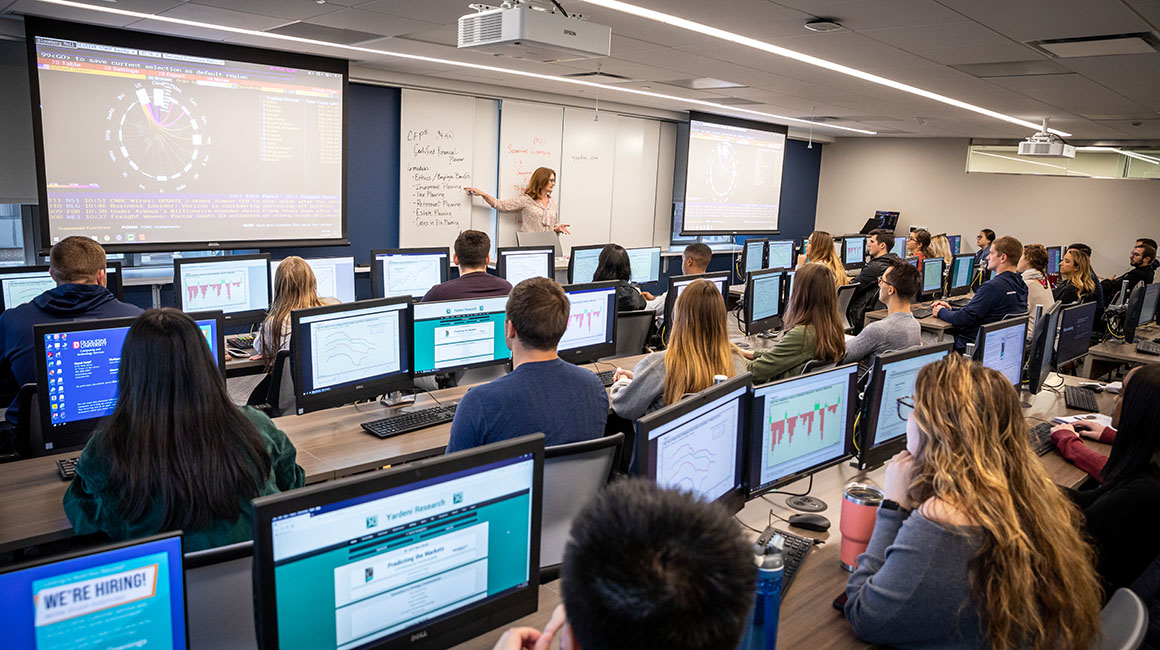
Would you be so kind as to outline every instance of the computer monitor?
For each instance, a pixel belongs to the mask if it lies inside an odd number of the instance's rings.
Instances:
[[[1047,269],[1048,275],[1059,275],[1060,263],[1064,253],[1064,250],[1062,246],[1046,247],[1047,255]]]
[[[355,257],[335,257],[333,258],[322,258],[304,259],[314,273],[316,281],[318,297],[334,298],[344,303],[355,302]],[[276,290],[276,273],[281,260],[271,260],[270,265],[271,290],[273,295]]]
[[[297,414],[302,414],[374,397],[412,386],[411,369],[411,304],[407,295],[291,311],[291,357]]]
[[[727,271],[675,276],[669,276],[664,311],[664,323],[672,324],[672,312],[677,298],[684,288],[696,280],[703,279],[710,281],[717,285],[721,292],[723,300],[726,300],[731,272]]]
[[[124,341],[136,317],[60,322],[34,326],[35,353],[37,368],[37,394],[44,452],[53,453],[82,448],[101,419],[112,413],[117,402],[119,369]],[[224,375],[223,314],[219,311],[189,314],[205,336],[211,355]]]
[[[843,257],[844,238],[834,238],[833,241],[834,253],[840,259],[844,258]]]
[[[747,475],[748,497],[753,498],[838,463],[850,456],[857,397],[857,364],[848,364],[829,370],[796,377],[755,387],[752,391],[752,400]]]
[[[644,416],[636,422],[636,447],[634,455],[634,473],[652,480],[659,486],[688,491],[707,501],[719,501],[738,510],[742,504],[744,439],[751,375],[744,373]]]
[[[1037,394],[1042,388],[1052,368],[1057,331],[1063,303],[1055,302],[1041,313],[1035,323],[1029,345],[1031,346],[1027,370],[1027,377],[1028,389],[1031,394]]]
[[[50,274],[48,265],[9,267],[0,269],[0,312],[29,302],[44,292],[55,288],[57,284]],[[122,263],[118,261],[108,261],[106,271],[106,287],[119,301],[124,299]]]
[[[752,335],[780,327],[782,310],[782,288],[785,281],[785,272],[780,269],[769,269],[749,274],[745,291],[744,324],[746,335]]]
[[[271,301],[271,289],[268,253],[204,258],[178,259],[174,261],[174,295],[177,308],[189,312],[220,310],[224,313],[227,322],[257,322],[264,318]]]
[[[907,256],[906,243],[908,238],[905,236],[896,236],[894,239],[894,243],[890,250],[890,252],[901,258],[906,258]]]
[[[447,648],[535,611],[538,603],[544,444],[542,434],[536,434],[254,500],[254,579],[258,645],[264,650],[357,650],[405,648],[419,650]]]
[[[0,570],[0,600],[6,604],[0,611],[5,650],[43,650],[53,648],[161,648],[183,650],[188,647],[186,624],[181,538],[179,533],[168,533],[127,542],[102,546],[71,554],[37,559],[30,563]]]
[[[661,266],[661,247],[642,247],[640,248],[629,248],[627,251],[630,261],[631,274],[630,281],[637,284],[646,284],[659,282]]]
[[[880,210],[875,212],[875,219],[878,220],[878,224],[877,228],[880,228],[892,230],[896,228],[898,219],[900,214],[898,211],[884,211]]]
[[[921,294],[925,297],[934,297],[941,293],[942,289],[945,263],[944,259],[940,257],[934,257],[923,260],[920,268],[922,279],[922,287]]]
[[[554,248],[550,247],[541,247],[524,246],[520,247],[498,247],[497,252],[496,270],[498,275],[508,281],[513,287],[523,280],[536,277],[553,278],[555,261]]]
[[[421,298],[433,287],[449,279],[450,258],[449,247],[428,247],[426,248],[408,248],[371,250],[372,266],[371,278],[373,295],[377,298],[396,296],[410,296],[414,298]]]
[[[974,273],[974,259],[972,254],[961,254],[953,257],[948,292],[949,296],[957,296],[969,293]]]
[[[1001,372],[1017,390],[1021,387],[1024,355],[1023,355],[1029,317],[1025,315],[1011,318],[981,326],[977,335],[974,357],[986,367]]]
[[[792,269],[795,265],[794,244],[792,240],[774,240],[767,243],[768,259],[767,264],[768,268],[779,268]]]
[[[904,257],[903,261],[913,266],[917,269],[920,268],[920,260],[916,255],[911,257]]]
[[[961,254],[961,243],[962,235],[946,235],[950,248],[952,256]]]
[[[413,363],[415,376],[423,376],[508,363],[512,353],[506,344],[505,333],[506,308],[507,296],[417,303],[413,305]]]
[[[1136,339],[1135,333],[1137,329],[1155,320],[1158,296],[1160,296],[1160,283],[1145,285],[1140,281],[1130,293],[1123,319],[1122,331],[1125,343],[1133,343]]]
[[[1142,327],[1151,323],[1155,322],[1157,318],[1160,299],[1160,283],[1153,283],[1145,287],[1144,297],[1137,325]]]
[[[919,346],[880,355],[875,360],[867,380],[858,434],[858,468],[865,469],[882,464],[905,446],[906,420],[899,417],[898,398],[913,396],[918,373],[923,367],[946,357],[953,348],[953,341],[931,345]]]
[[[848,236],[843,239],[843,244],[842,257],[844,265],[848,268],[859,268],[865,265],[866,247],[866,238],[862,236]]]
[[[1055,364],[1057,368],[1076,360],[1086,355],[1091,344],[1091,336],[1093,331],[1097,309],[1097,304],[1093,301],[1063,308],[1060,317],[1059,331],[1056,345]]]
[[[570,251],[568,266],[568,280],[569,284],[591,283],[599,264],[599,256],[605,245],[587,245],[585,246],[573,246]]]
[[[763,239],[749,239],[744,242],[742,254],[741,277],[745,277],[750,273],[767,268],[766,261],[766,252],[767,240]]]
[[[570,313],[567,328],[557,347],[558,356],[572,363],[585,363],[615,354],[617,313],[616,281],[570,285],[562,287],[570,302]]]

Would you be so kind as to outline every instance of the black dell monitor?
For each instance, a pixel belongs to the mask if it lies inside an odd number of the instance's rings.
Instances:
[[[135,317],[62,322],[34,326],[34,349],[37,367],[37,394],[39,406],[43,448],[36,451],[50,454],[82,448],[103,417],[112,413],[117,402],[119,371],[123,344]],[[189,314],[205,336],[212,357],[224,376],[223,314],[219,311]]]
[[[555,249],[551,246],[544,247],[536,246],[521,246],[517,247],[501,247],[497,248],[496,270],[498,275],[509,282],[513,287],[523,280],[535,277],[543,277],[552,279],[554,275]]]
[[[592,282],[599,263],[599,257],[605,245],[597,244],[598,245],[571,246],[568,262],[568,269],[567,276],[569,284],[580,284]]]
[[[413,367],[415,376],[425,376],[509,363],[511,352],[506,343],[505,330],[507,296],[501,296],[417,303],[413,305]]]
[[[786,277],[784,269],[769,269],[748,274],[746,285],[744,307],[744,325],[747,336],[779,328],[782,322],[782,295]]]
[[[905,447],[907,421],[899,415],[898,399],[914,395],[917,375],[923,367],[946,357],[953,348],[953,341],[944,343],[914,347],[881,355],[876,358],[869,374],[863,399],[858,436],[859,443],[857,453],[859,469],[874,467],[883,463]]]
[[[903,236],[896,236],[893,244],[890,250],[890,252],[901,258],[906,258],[907,256],[906,243],[909,237]]]
[[[409,296],[397,296],[293,311],[291,315],[291,361],[295,390],[296,412],[301,414],[372,398],[412,386],[411,309]]]
[[[615,354],[617,314],[616,281],[563,286],[564,291],[569,300],[570,310],[567,328],[557,347],[557,352],[560,358],[575,364],[586,363]]]
[[[951,271],[948,282],[948,296],[959,296],[969,293],[974,273],[974,257],[970,254],[961,254],[953,256]]]
[[[536,611],[538,603],[544,445],[543,434],[535,434],[253,500],[253,577],[258,647],[264,650],[300,650],[326,648],[349,650],[432,650],[448,648]]]
[[[372,295],[377,298],[399,296],[409,296],[419,300],[433,287],[449,279],[450,267],[450,253],[448,247],[425,247],[423,248],[405,248],[379,249],[371,251],[372,267],[371,271]]]
[[[796,264],[796,260],[794,244],[793,240],[770,240],[767,246],[767,268],[778,268],[793,269]]]
[[[707,273],[676,276],[669,276],[664,311],[664,320],[667,328],[672,322],[672,314],[677,298],[686,286],[699,279],[704,279],[714,283],[721,292],[723,300],[727,301],[728,289],[731,271],[720,271]]]
[[[893,230],[897,227],[897,223],[899,218],[900,212],[896,211],[884,211],[880,210],[875,212],[875,219],[877,219],[879,224],[877,228]]]
[[[749,448],[746,474],[747,496],[754,498],[836,464],[849,457],[853,448],[852,432],[857,410],[857,364],[848,364],[831,369],[753,387],[749,421]]]
[[[977,336],[974,357],[986,367],[1002,373],[1017,390],[1021,387],[1024,354],[1029,316],[1023,315],[980,326]]]
[[[743,278],[749,274],[767,268],[766,255],[767,240],[763,239],[749,239],[744,242],[742,250],[741,266],[739,275]]]
[[[850,235],[842,238],[842,245],[841,258],[844,264],[847,269],[857,269],[865,266],[866,248],[866,237],[858,235]]]
[[[57,284],[50,274],[48,265],[0,267],[0,312],[31,301],[44,292],[55,288]],[[124,300],[122,264],[120,261],[106,261],[106,288],[119,300]]]
[[[1056,302],[1046,309],[1042,313],[1036,320],[1029,345],[1031,346],[1027,368],[1027,380],[1029,393],[1033,395],[1040,391],[1052,369],[1057,332],[1063,304]]]
[[[1060,265],[1064,252],[1064,248],[1061,246],[1046,247],[1047,255],[1047,269],[1048,275],[1058,276],[1060,271]]]
[[[636,444],[633,463],[634,473],[647,478],[662,487],[689,491],[706,501],[719,501],[736,512],[743,505],[745,430],[751,376],[744,373],[651,413],[636,421]]]
[[[944,274],[945,260],[940,257],[933,257],[923,260],[920,266],[920,272],[922,283],[920,295],[921,299],[931,299],[939,296],[942,291]]]
[[[1156,320],[1157,301],[1160,296],[1160,283],[1153,283],[1146,286],[1141,281],[1131,290],[1123,320],[1123,334],[1125,343],[1135,343],[1137,329]]]
[[[1097,306],[1093,301],[1064,307],[1060,315],[1059,331],[1056,345],[1055,364],[1057,369],[1086,355],[1091,344],[1091,338],[1095,322]]]
[[[174,295],[177,308],[187,312],[199,312],[218,309],[224,313],[227,324],[255,323],[264,319],[271,300],[269,254],[245,255],[195,258],[182,258],[174,260]]]
[[[630,282],[637,284],[649,284],[659,282],[661,267],[661,247],[642,247],[625,249],[629,258],[631,271]]]
[[[961,252],[961,245],[962,235],[946,235],[950,249],[951,255],[959,255]]]

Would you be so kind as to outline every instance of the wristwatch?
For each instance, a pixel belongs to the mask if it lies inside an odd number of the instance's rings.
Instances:
[[[904,514],[909,514],[910,510],[901,506],[900,504],[893,500],[889,499],[885,499],[880,503],[880,508],[887,510],[892,510],[901,512]]]

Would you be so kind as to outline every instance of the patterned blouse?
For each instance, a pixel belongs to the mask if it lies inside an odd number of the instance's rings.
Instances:
[[[516,225],[519,232],[539,232],[552,231],[558,224],[558,206],[555,198],[550,198],[546,207],[539,201],[523,193],[512,199],[503,200],[495,199],[495,210],[502,212],[517,212]]]

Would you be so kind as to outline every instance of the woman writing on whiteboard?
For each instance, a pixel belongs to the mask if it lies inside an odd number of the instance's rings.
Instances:
[[[534,171],[524,192],[515,198],[506,200],[499,200],[474,187],[465,188],[468,194],[474,196],[478,195],[490,206],[500,212],[517,212],[516,223],[518,232],[542,232],[553,231],[559,234],[570,234],[567,224],[558,224],[558,203],[551,197],[556,181],[556,174],[551,168],[541,167]]]

